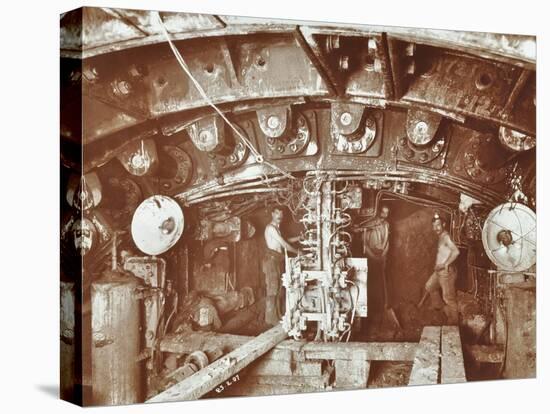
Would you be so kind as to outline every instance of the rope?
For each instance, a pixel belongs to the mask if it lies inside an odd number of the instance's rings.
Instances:
[[[190,70],[179,51],[173,43],[161,17],[158,12],[154,12],[162,29],[164,35],[175,57],[182,69],[193,84],[202,97],[226,123],[240,139],[253,155],[257,163],[267,165],[290,179],[295,179],[292,175],[273,164],[265,160],[262,154],[258,152],[254,146],[231,122],[218,107],[214,104],[200,84],[193,76]]]

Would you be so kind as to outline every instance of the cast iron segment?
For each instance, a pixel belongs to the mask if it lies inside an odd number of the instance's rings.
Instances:
[[[163,37],[151,11],[106,8],[100,9],[84,7],[61,15],[61,52],[63,57],[90,57],[131,48],[163,42]],[[316,32],[329,32],[339,29],[360,36],[385,33],[391,39],[412,41],[416,43],[457,50],[487,58],[524,67],[528,69],[534,69],[536,62],[536,45],[534,36],[486,33],[414,28],[325,23],[315,22]],[[285,32],[290,33],[296,30],[296,23],[275,19],[249,18],[230,16],[217,16],[201,14],[169,12],[161,12],[165,24],[176,40],[243,34]],[[86,40],[88,47],[82,52],[81,29],[84,20],[87,32],[100,34],[95,38]],[[97,10],[101,15],[97,22],[89,18],[82,19],[82,15]],[[122,31],[102,30],[106,22],[120,26]],[[306,22],[299,22],[298,30],[304,27]]]

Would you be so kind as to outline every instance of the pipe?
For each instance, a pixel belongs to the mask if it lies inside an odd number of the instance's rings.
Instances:
[[[236,176],[224,176],[224,183],[220,184],[217,180],[212,180],[199,186],[178,194],[174,197],[183,201],[190,199],[192,195],[199,194],[199,198],[205,195],[199,193],[207,193],[211,190],[215,190],[214,192],[234,186],[238,187],[243,184],[248,184],[250,185],[280,181],[287,178],[282,175],[265,179],[263,174],[251,177],[246,177],[244,178]]]
[[[190,202],[189,205],[193,205],[214,199],[227,197],[237,195],[256,193],[268,193],[273,192],[284,191],[284,188],[254,188],[256,189],[241,190],[229,191],[231,192],[220,194],[215,194],[198,199],[194,200],[191,204]]]

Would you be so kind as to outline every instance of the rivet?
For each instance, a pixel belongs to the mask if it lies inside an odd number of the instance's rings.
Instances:
[[[280,120],[277,116],[273,115],[272,115],[268,117],[267,122],[267,126],[271,129],[278,129],[281,124]]]
[[[342,125],[347,126],[348,126],[351,124],[352,120],[352,115],[348,112],[343,112],[340,117],[340,121]]]

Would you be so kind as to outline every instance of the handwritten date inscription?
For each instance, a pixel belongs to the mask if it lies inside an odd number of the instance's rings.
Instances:
[[[239,381],[240,381],[240,377],[238,373],[232,377],[216,387],[215,390],[217,393],[221,393],[228,388]]]

